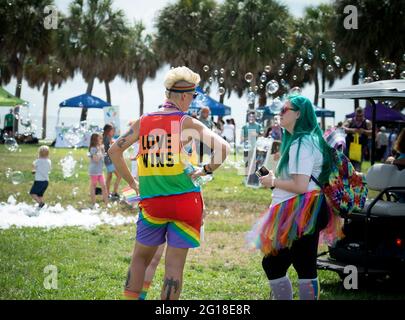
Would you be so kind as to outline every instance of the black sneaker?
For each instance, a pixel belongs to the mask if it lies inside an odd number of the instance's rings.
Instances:
[[[41,203],[37,206],[40,208],[43,208],[45,204],[46,203]]]

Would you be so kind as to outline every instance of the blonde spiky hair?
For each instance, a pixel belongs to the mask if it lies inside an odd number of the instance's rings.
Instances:
[[[188,68],[184,66],[178,67],[172,69],[167,73],[164,82],[165,89],[169,91],[180,92],[187,92],[195,90],[195,87],[200,83],[201,79],[199,75]]]

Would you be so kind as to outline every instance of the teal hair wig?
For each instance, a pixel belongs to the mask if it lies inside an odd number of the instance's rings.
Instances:
[[[315,147],[319,149],[323,156],[323,161],[322,170],[318,180],[323,184],[324,183],[328,182],[331,170],[332,159],[332,149],[326,142],[323,137],[322,131],[318,124],[316,115],[311,101],[307,98],[301,95],[293,95],[286,98],[291,102],[291,106],[295,112],[299,110],[300,114],[296,122],[292,133],[289,133],[287,130],[283,129],[283,134],[281,148],[281,157],[276,172],[279,177],[282,171],[288,167],[290,146],[297,140],[298,145],[296,157],[296,162],[298,166],[299,153],[303,138],[309,138]]]

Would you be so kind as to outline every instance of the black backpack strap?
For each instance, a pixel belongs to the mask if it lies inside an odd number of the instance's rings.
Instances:
[[[318,179],[317,179],[312,175],[311,174],[310,180],[313,180],[322,190],[322,185],[320,183]]]

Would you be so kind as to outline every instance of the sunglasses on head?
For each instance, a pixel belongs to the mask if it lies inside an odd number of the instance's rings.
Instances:
[[[195,99],[198,95],[198,93],[196,92],[190,93],[192,92],[187,92],[188,94],[192,94],[192,98]]]
[[[283,115],[289,111],[289,110],[296,111],[295,109],[287,106],[283,106],[280,112],[280,115]]]

